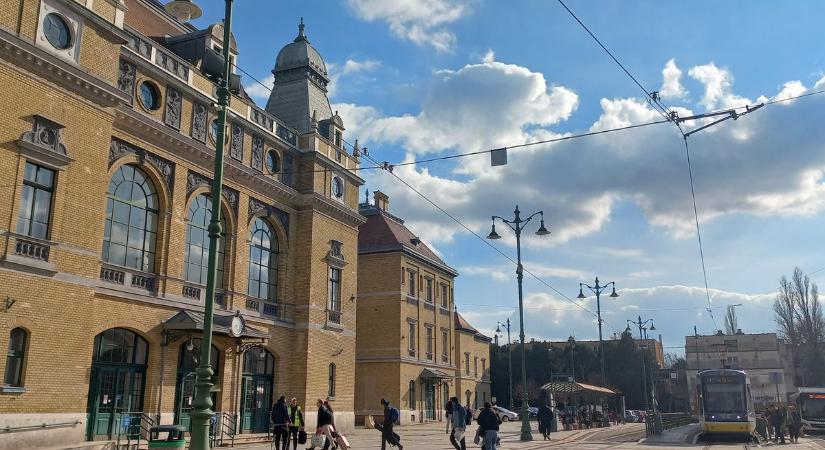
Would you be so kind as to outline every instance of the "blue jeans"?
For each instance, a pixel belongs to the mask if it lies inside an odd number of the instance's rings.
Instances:
[[[498,436],[498,431],[494,430],[488,430],[484,432],[483,450],[496,450],[496,443]]]

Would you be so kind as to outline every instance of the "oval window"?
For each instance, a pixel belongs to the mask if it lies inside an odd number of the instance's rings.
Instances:
[[[68,24],[64,18],[58,14],[54,13],[50,13],[45,16],[43,26],[43,33],[49,43],[57,49],[64,50],[70,47],[72,43],[71,34],[71,30]]]
[[[335,176],[332,181],[332,192],[334,197],[339,199],[343,197],[344,193],[344,188],[343,183],[341,179]]]
[[[267,154],[266,161],[266,165],[267,169],[270,174],[277,174],[280,170],[280,158],[278,154],[274,149],[270,149]]]
[[[146,109],[152,111],[156,110],[160,108],[160,93],[157,87],[153,83],[146,81],[141,83],[139,90],[141,104]]]

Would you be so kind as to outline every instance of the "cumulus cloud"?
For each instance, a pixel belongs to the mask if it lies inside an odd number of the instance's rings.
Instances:
[[[261,84],[253,80],[245,85],[244,84],[244,89],[249,96],[256,100],[265,102],[269,97],[274,84],[274,75],[270,74],[259,81],[261,81]]]
[[[575,280],[582,280],[589,279],[591,275],[588,273],[580,270],[563,267],[549,266],[533,261],[525,261],[523,264],[524,268],[537,276],[541,278],[549,277],[570,279]],[[515,265],[493,265],[491,266],[469,266],[461,267],[457,270],[463,275],[489,277],[494,281],[506,283],[512,283],[514,277]]]
[[[395,36],[412,42],[421,46],[430,46],[439,52],[447,52],[454,48],[456,40],[455,35],[445,27],[460,19],[469,13],[469,0],[463,0],[347,0],[346,4],[357,17],[370,22],[375,21],[384,21]]]
[[[509,150],[509,165],[490,168],[488,154],[454,160],[453,166],[440,163],[437,176],[427,165],[396,167],[394,172],[479,233],[487,234],[490,215],[511,212],[514,198],[518,198],[523,211],[543,209],[552,237],[539,239],[525,234],[525,243],[535,247],[559,244],[598,231],[609,221],[616,202],[631,202],[641,209],[649,223],[679,238],[691,237],[695,233],[683,144],[677,130],[669,123],[570,141]],[[495,61],[492,56],[477,63],[439,72],[417,115],[385,116],[375,109],[351,104],[342,109],[348,124],[355,122],[355,132],[364,145],[399,144],[406,152],[408,161],[429,154],[476,151],[565,135],[551,130],[574,113],[579,97],[568,87],[552,85],[544,76],[525,67]],[[727,214],[778,215],[812,214],[825,208],[825,129],[810,124],[825,104],[822,95],[764,108],[736,121],[729,121],[690,137],[700,219],[703,223]],[[465,231],[386,173],[375,171],[367,176],[368,184],[399,198],[397,213],[413,222],[439,224],[444,227],[432,235],[449,239]],[[733,75],[712,63],[691,68],[687,73],[705,86],[699,104],[708,109],[754,104],[733,91]],[[637,98],[603,98],[600,103],[602,113],[587,131],[593,131],[661,119],[645,100]],[[802,83],[792,82],[782,88],[785,96],[809,91]],[[502,233],[504,246],[515,244],[510,233]]]
[[[663,79],[663,83],[659,91],[660,96],[664,99],[677,98],[675,99],[681,98],[687,95],[687,92],[681,82],[682,71],[677,66],[674,59],[670,59],[666,64],[662,72]]]

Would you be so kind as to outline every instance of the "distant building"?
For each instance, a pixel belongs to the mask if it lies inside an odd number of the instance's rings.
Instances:
[[[664,367],[664,354],[661,340],[652,339],[634,340],[637,346],[641,345],[642,348],[649,349],[649,354],[653,357],[657,364],[658,368]],[[586,347],[595,352],[599,350],[599,340],[576,340],[575,343],[576,346]],[[570,344],[567,340],[563,341],[553,341],[549,342],[550,347],[556,350],[562,351],[567,348]],[[609,339],[604,339],[604,344],[606,355],[610,350],[611,343],[616,341]],[[526,344],[529,348],[530,343]]]
[[[697,372],[701,370],[724,368],[744,370],[750,376],[752,396],[757,409],[779,401],[786,402],[788,393],[796,392],[791,371],[791,360],[784,341],[778,338],[776,333],[745,334],[740,332],[733,335],[718,334],[707,336],[685,336],[685,356],[688,369],[687,371],[689,396],[692,408],[696,410],[696,400]]]

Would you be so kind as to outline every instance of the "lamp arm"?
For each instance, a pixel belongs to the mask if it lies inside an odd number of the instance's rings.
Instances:
[[[537,211],[531,215],[524,221],[525,223],[534,217],[538,215],[542,215],[543,217],[543,211]]]

